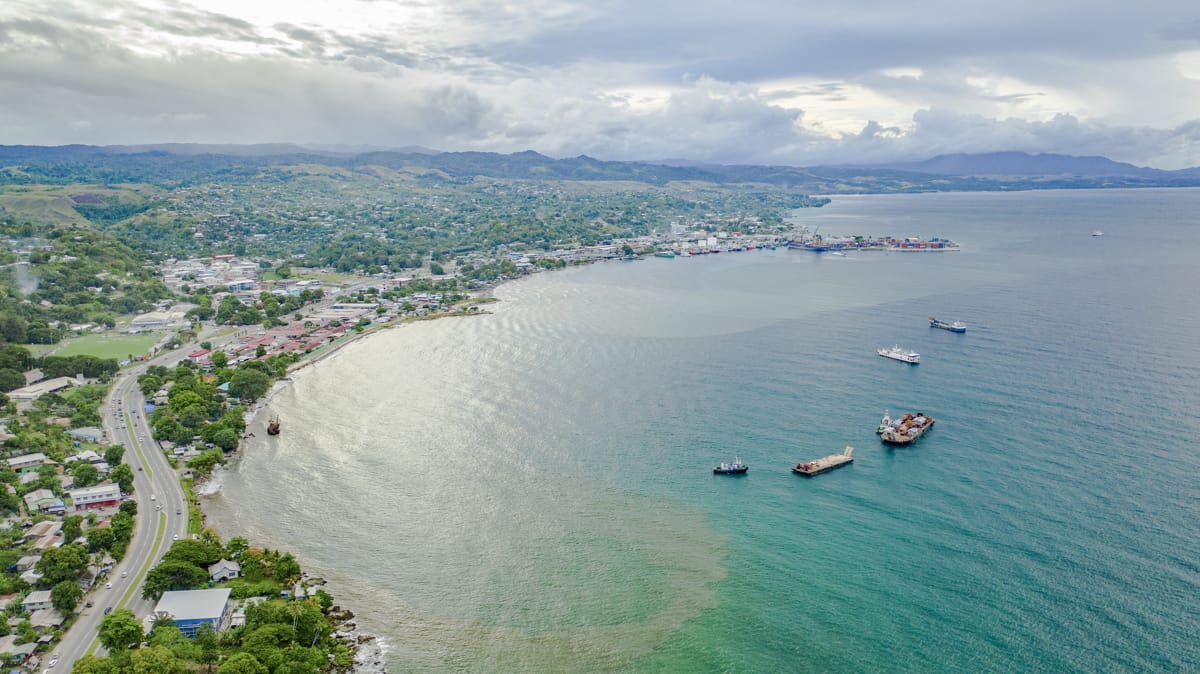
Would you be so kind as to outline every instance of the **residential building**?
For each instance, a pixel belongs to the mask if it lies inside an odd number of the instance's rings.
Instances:
[[[38,452],[14,457],[7,459],[8,466],[20,474],[35,472],[43,465],[49,463],[54,463],[44,453]]]
[[[226,618],[231,590],[227,588],[164,592],[153,613],[166,613],[172,618],[176,626],[188,637],[194,636],[198,627],[202,624],[208,623],[218,632],[222,627]]]
[[[66,432],[71,438],[82,442],[95,443],[100,443],[104,437],[104,431],[96,427],[83,427],[69,430]]]
[[[213,582],[220,582],[229,580],[240,577],[240,565],[236,562],[223,559],[208,567],[208,572]]]
[[[53,608],[51,598],[51,592],[48,590],[38,590],[28,594],[22,604],[23,609],[30,612],[38,610]]]
[[[75,512],[96,508],[120,506],[121,492],[118,484],[102,484],[95,486],[69,491],[68,495],[73,503]]]
[[[61,500],[56,497],[53,492],[48,489],[42,488],[33,491],[25,495],[24,500],[26,504],[28,512],[32,513],[46,511],[50,510],[55,503],[61,503]]]

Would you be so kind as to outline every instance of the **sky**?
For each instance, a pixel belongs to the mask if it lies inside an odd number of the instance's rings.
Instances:
[[[4,0],[0,5],[0,144],[294,143],[508,152],[533,150],[555,157],[586,156],[617,160],[685,160],[733,164],[864,164],[919,160],[942,154],[1011,151],[1096,155],[1166,170],[1200,165],[1200,4],[1182,0],[1133,2],[1060,0],[947,0],[816,2],[809,0],[301,0]]]

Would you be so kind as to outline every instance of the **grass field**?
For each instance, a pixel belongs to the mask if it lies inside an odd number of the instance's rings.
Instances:
[[[144,333],[135,335],[89,335],[69,340],[53,354],[59,356],[90,355],[102,358],[115,358],[122,361],[130,355],[143,354],[161,338],[161,334],[155,333]]]

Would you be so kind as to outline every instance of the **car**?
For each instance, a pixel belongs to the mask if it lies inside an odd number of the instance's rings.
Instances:
[[[105,608],[104,613],[106,615],[110,614],[112,612],[113,608],[112,606]]]
[[[176,513],[177,515],[181,515],[182,513],[182,509],[178,508],[177,507]]]
[[[122,579],[123,578],[127,577],[128,572],[127,571],[123,571],[121,574]]]
[[[143,469],[140,465],[138,468],[138,471],[143,471]]]
[[[113,583],[109,582],[105,584],[105,589],[110,589],[112,588],[112,584]]]
[[[47,667],[51,668],[55,667],[57,663],[57,659],[54,659],[50,660],[47,666]]]
[[[174,541],[178,540],[178,534],[174,534],[172,537],[173,542]]]
[[[151,500],[154,501],[156,501],[156,495],[151,494]]]
[[[156,511],[160,511],[162,510],[162,506],[160,505],[156,505]]]

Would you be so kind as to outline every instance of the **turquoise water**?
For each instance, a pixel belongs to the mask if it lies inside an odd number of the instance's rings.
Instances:
[[[305,372],[271,403],[286,432],[250,443],[208,509],[219,529],[295,551],[388,645],[388,671],[1058,671],[1200,670],[1200,453],[1200,314],[1195,297],[1200,284],[1200,190],[1139,190],[845,197],[797,217],[824,233],[944,236],[962,242],[964,251],[945,254],[852,253],[845,258],[782,250],[598,265],[537,276],[500,287],[493,315],[407,326],[354,345]],[[938,426],[910,448],[884,448],[872,432],[884,410],[929,412]],[[791,464],[842,450],[854,445],[856,463],[811,480],[792,475]],[[879,358],[874,349],[898,343],[923,354],[917,368]],[[743,478],[712,476],[711,466],[738,454],[752,467]],[[929,314],[969,324],[965,336],[927,328]]]

